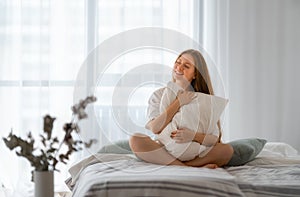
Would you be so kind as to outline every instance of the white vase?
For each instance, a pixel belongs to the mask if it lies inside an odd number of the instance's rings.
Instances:
[[[34,176],[35,192],[34,190],[35,197],[53,197],[54,195],[54,178],[53,171],[34,171]]]

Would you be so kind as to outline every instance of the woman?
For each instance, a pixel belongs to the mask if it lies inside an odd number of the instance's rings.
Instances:
[[[169,123],[180,108],[180,107],[189,103],[193,99],[194,95],[190,90],[196,90],[194,91],[214,95],[211,82],[206,63],[203,57],[199,51],[190,49],[181,53],[176,60],[173,69],[173,81],[186,90],[179,93],[176,98],[166,109],[163,113],[159,113],[159,105],[163,92],[164,88],[155,91],[149,99],[149,105],[148,109],[149,121],[146,125],[146,128],[150,130],[155,134],[159,134]],[[132,151],[141,159],[147,162],[164,165],[176,165],[200,167],[205,166],[205,167],[214,168],[226,165],[232,157],[233,151],[232,147],[228,144],[223,144],[219,141],[204,157],[197,157],[194,159],[189,161],[183,162],[170,155],[163,146],[163,145],[152,139],[148,136],[143,134],[137,133],[132,136],[129,141]],[[171,137],[179,143],[194,141],[202,144],[207,135],[199,131],[196,133],[187,129],[179,129],[171,133]],[[219,129],[221,133],[219,122],[218,124]],[[208,139],[211,136],[207,136]]]

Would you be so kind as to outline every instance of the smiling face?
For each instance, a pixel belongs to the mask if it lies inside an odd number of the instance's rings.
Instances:
[[[191,82],[195,77],[195,62],[193,57],[189,54],[185,53],[178,57],[178,58],[175,62],[173,71],[173,75],[175,82],[182,86],[184,84],[190,84]]]

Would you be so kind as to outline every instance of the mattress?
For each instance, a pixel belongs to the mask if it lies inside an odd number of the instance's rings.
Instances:
[[[258,163],[254,161],[248,165],[234,167],[213,169],[175,166],[165,166],[148,163],[141,161],[131,154],[95,154],[81,161],[70,169],[71,176],[66,182],[73,192],[73,196],[111,196],[115,197],[120,196],[170,196],[183,197],[206,196],[280,196],[300,196],[300,158],[287,159],[275,157],[271,158],[258,158]]]

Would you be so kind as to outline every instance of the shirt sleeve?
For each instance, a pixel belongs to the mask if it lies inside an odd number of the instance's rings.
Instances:
[[[148,103],[148,107],[147,112],[148,122],[154,119],[158,116],[160,115],[160,113],[159,108],[160,110],[160,104],[164,89],[165,88],[161,88],[157,90],[150,96]]]

